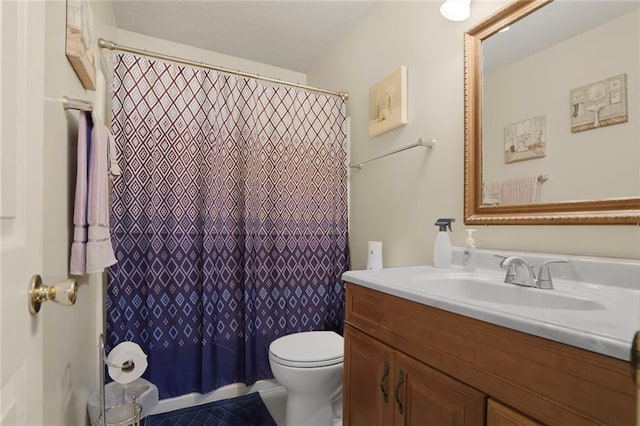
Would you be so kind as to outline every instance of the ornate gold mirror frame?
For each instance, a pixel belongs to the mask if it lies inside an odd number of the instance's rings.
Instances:
[[[482,205],[482,92],[482,43],[485,39],[549,3],[553,0],[516,0],[487,19],[465,33],[464,78],[465,104],[464,214],[466,224],[502,225],[565,224],[640,224],[640,197],[566,202],[503,206]]]

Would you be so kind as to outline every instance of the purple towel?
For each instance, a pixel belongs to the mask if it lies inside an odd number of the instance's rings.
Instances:
[[[115,264],[116,260],[111,243],[109,224],[109,210],[108,187],[109,167],[110,163],[109,154],[110,141],[112,137],[107,128],[87,112],[81,112],[79,119],[77,155],[77,169],[74,214],[74,239],[71,249],[70,273],[74,275],[80,275],[103,272],[105,267]]]

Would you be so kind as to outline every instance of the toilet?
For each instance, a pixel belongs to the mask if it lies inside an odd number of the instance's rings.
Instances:
[[[275,378],[287,391],[286,426],[332,426],[336,417],[341,421],[342,403],[343,355],[344,351],[343,338],[333,331],[313,331],[292,334],[278,338],[269,345],[269,359],[272,372]]]

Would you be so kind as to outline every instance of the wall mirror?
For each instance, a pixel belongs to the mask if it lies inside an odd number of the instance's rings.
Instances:
[[[640,224],[640,126],[639,122],[640,2],[607,0],[584,2],[556,0],[517,0],[465,33],[465,224]]]

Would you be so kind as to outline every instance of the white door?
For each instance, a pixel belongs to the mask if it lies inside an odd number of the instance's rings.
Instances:
[[[0,425],[43,425],[42,348],[42,318],[29,314],[27,302],[28,285],[32,275],[40,273],[42,268],[43,178],[42,170],[43,160],[44,28],[44,1],[22,1],[0,0],[0,220]]]

